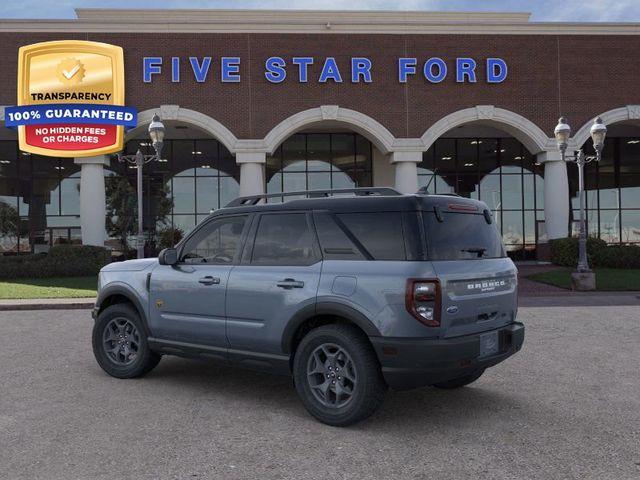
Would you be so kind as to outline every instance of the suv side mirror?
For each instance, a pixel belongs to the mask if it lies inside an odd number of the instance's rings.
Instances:
[[[165,248],[160,252],[158,257],[160,265],[168,265],[172,266],[178,263],[177,252],[176,248]]]

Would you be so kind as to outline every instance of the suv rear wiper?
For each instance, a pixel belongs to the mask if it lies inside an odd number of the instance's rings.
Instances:
[[[461,250],[462,252],[475,253],[477,254],[478,258],[482,257],[487,249],[482,247],[472,247],[474,248],[463,249]]]

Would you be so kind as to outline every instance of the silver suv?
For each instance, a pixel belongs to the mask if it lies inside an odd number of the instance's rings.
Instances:
[[[399,390],[427,386],[449,389],[461,387],[477,380],[486,369],[504,360],[522,347],[525,327],[517,321],[517,270],[506,255],[490,211],[484,203],[452,195],[402,195],[391,189],[377,188],[304,192],[238,198],[203,221],[174,248],[161,251],[159,258],[112,263],[100,271],[98,296],[94,310],[93,349],[98,363],[108,374],[122,379],[146,375],[167,354],[217,361],[226,364],[293,376],[296,388],[307,410],[321,422],[342,427],[366,418],[378,408],[388,387]]]

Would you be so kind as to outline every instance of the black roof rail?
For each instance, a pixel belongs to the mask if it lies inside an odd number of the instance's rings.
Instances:
[[[331,196],[337,194],[352,193],[357,196],[394,196],[403,195],[399,192],[389,187],[377,187],[365,188],[336,189],[316,190],[309,190],[257,195],[246,196],[238,197],[226,205],[225,208],[229,207],[248,206],[255,205],[259,202],[264,199],[292,196],[307,196],[307,198],[322,198]]]

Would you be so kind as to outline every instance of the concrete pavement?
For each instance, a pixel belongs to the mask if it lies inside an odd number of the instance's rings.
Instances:
[[[389,394],[380,412],[367,421],[344,430],[316,423],[304,410],[289,379],[167,357],[145,379],[115,380],[100,371],[90,350],[91,319],[88,311],[0,312],[0,478],[21,479],[313,479],[330,478],[359,479],[564,478],[631,479],[640,477],[640,306],[615,307],[521,308],[519,317],[527,326],[525,345],[521,353],[489,371],[475,385],[452,392],[429,389]]]

